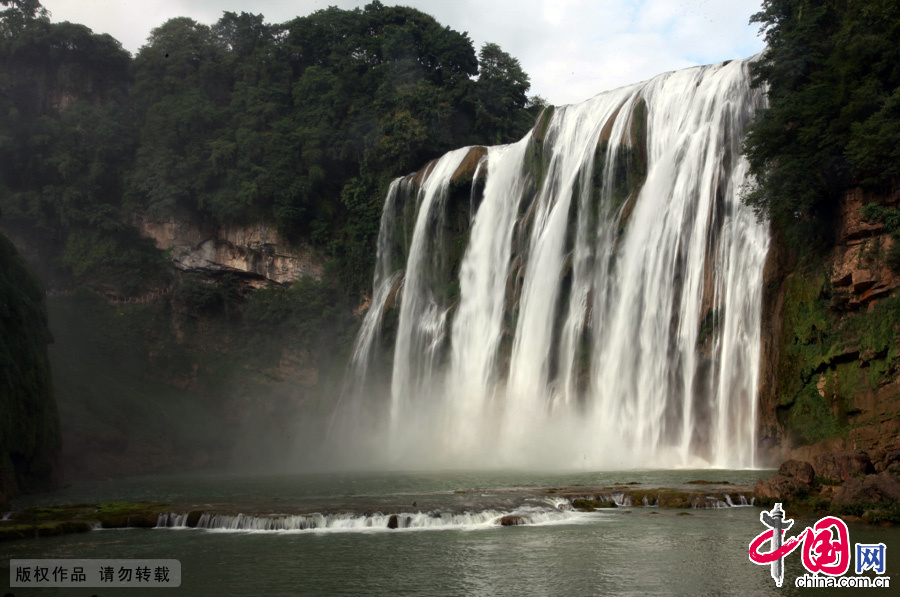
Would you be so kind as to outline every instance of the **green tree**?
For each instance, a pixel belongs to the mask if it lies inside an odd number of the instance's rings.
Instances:
[[[812,231],[823,234],[830,229],[839,198],[848,187],[859,185],[884,192],[900,173],[900,133],[898,101],[900,81],[900,5],[890,0],[849,1],[765,0],[762,10],[750,19],[762,25],[768,48],[753,70],[755,85],[766,84],[770,108],[761,112],[750,127],[744,148],[757,185],[746,194],[745,200],[761,214],[772,218],[797,240]]]
[[[494,143],[505,143],[517,140],[529,130],[534,122],[534,116],[527,111],[528,101],[527,93],[530,88],[530,80],[518,61],[500,48],[497,44],[485,43],[479,54],[479,75],[474,91],[477,104],[476,121],[475,126],[478,131],[488,135]]]

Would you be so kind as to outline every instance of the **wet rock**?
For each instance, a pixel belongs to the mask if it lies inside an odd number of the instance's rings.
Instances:
[[[615,502],[611,500],[599,500],[581,498],[573,500],[572,505],[573,508],[580,511],[585,511],[589,512],[599,508],[613,508],[617,507]]]
[[[291,243],[279,233],[274,223],[260,223],[242,226],[234,225],[202,225],[170,218],[161,220],[142,215],[136,217],[132,223],[142,236],[152,239],[158,248],[169,252],[173,265],[180,270],[198,272],[211,275],[221,272],[234,272],[248,275],[251,286],[262,286],[269,280],[280,283],[291,283],[305,276],[320,280],[324,271],[324,260],[310,245]]]
[[[399,526],[399,519],[398,515],[395,514],[390,516],[388,521],[387,528],[392,529],[397,529]]]
[[[483,146],[472,146],[469,150],[456,170],[451,177],[451,182],[455,184],[470,184],[473,180],[481,160],[487,156],[487,148]]]
[[[661,490],[658,495],[658,504],[660,508],[692,508],[691,498],[691,494],[672,490]]]
[[[788,468],[798,472],[800,476],[788,476],[782,473],[783,465],[778,474],[765,481],[759,479],[754,487],[754,494],[756,498],[781,500],[795,498],[807,495],[816,489],[816,485],[813,479],[808,477],[808,470],[802,467],[791,464]],[[799,463],[799,461],[788,461],[788,463]]]
[[[845,450],[825,454],[813,457],[812,464],[815,474],[826,482],[839,483],[844,482],[855,476],[862,476],[875,471],[867,453],[861,451]]]
[[[525,525],[526,523],[525,519],[521,516],[517,515],[504,515],[500,520],[501,526],[516,526]]]

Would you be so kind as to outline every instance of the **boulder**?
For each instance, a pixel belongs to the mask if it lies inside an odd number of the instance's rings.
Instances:
[[[504,515],[500,520],[501,526],[517,526],[526,524],[525,520],[522,516],[516,515]]]
[[[880,462],[882,470],[889,471],[900,472],[900,450],[888,450]]]
[[[871,474],[864,477],[851,477],[839,488],[835,492],[832,501],[832,507],[848,506],[857,503],[900,503],[900,482],[891,472],[883,472],[878,474]]]
[[[758,480],[754,488],[754,494],[757,498],[786,499],[794,498],[812,493],[820,487],[816,481],[814,468],[808,462],[792,459],[784,462],[780,467],[777,474],[766,481]]]
[[[816,475],[827,482],[842,483],[853,477],[861,477],[869,473],[874,472],[874,468],[867,454],[862,451],[844,450],[813,456],[812,463]]]
[[[794,477],[789,477],[781,474],[777,474],[766,481],[758,480],[754,487],[754,494],[757,499],[765,499],[784,500],[797,497],[803,494],[809,493],[812,488],[812,484],[804,483]]]
[[[807,485],[813,485],[815,477],[814,467],[807,462],[797,460],[786,460],[779,469],[778,475],[794,478],[801,483]]]

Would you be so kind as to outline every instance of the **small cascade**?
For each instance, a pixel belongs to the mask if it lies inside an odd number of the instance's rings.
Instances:
[[[169,513],[161,513],[158,517],[156,528],[186,528],[188,524],[189,513],[178,513],[173,512]]]
[[[290,515],[256,515],[204,513],[190,521],[187,514],[175,513],[161,514],[156,528],[182,529],[193,528],[221,532],[290,532],[313,531],[324,532],[390,530],[408,529],[413,530],[466,530],[510,525],[528,525],[561,523],[578,519],[581,515],[569,507],[524,507],[508,511],[489,509],[481,511],[450,512],[446,511],[357,514],[353,513],[325,514],[321,513]]]

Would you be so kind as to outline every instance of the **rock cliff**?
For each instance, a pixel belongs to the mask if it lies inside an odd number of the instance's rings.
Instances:
[[[861,209],[870,202],[895,208],[900,202],[900,188],[885,198],[854,189],[845,194],[840,204],[834,247],[826,256],[802,257],[775,234],[766,267],[764,294],[763,351],[760,388],[761,418],[760,449],[771,465],[790,458],[811,461],[814,457],[837,450],[865,450],[875,462],[900,445],[900,299],[895,291],[900,285],[900,277],[887,263],[894,241],[882,223],[866,220]]]
[[[292,245],[280,236],[272,225],[264,223],[242,226],[205,225],[171,219],[159,220],[144,216],[138,216],[133,223],[142,236],[153,239],[159,249],[169,252],[173,265],[183,271],[192,271],[210,274],[232,272],[246,276],[254,286],[262,286],[269,282],[292,283],[304,275],[319,279],[322,275],[321,259],[317,258],[312,248],[306,245]]]

